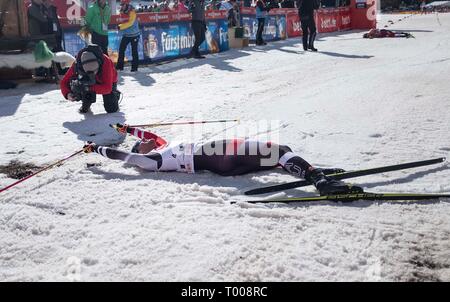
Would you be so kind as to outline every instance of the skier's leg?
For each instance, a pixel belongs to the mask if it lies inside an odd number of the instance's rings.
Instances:
[[[314,184],[321,194],[342,193],[352,191],[350,186],[342,182],[327,178],[320,169],[316,169],[298,155],[294,154],[288,146],[275,144],[274,143],[249,140],[244,141],[240,140],[223,140],[208,143],[203,145],[199,152],[194,156],[194,165],[196,170],[207,170],[223,176],[231,176],[272,169],[280,165],[288,172],[298,177],[304,178]]]
[[[280,159],[285,154],[292,151],[289,147],[276,144],[269,142],[263,142],[255,140],[223,140],[224,147],[222,148],[224,156],[216,158],[208,164],[207,170],[212,171],[221,175],[240,175],[248,173],[269,170],[274,168],[280,165]],[[298,176],[302,175],[301,169],[290,162],[287,166],[291,173]],[[296,165],[303,165],[306,163],[307,167],[311,166],[308,164],[299,157],[297,157],[295,163]],[[301,164],[299,164],[298,160],[303,161]]]
[[[234,139],[232,140],[223,140],[210,142],[204,144],[194,157],[194,165],[196,170],[207,170],[223,176],[227,176],[240,175],[252,172],[271,169],[278,164],[262,166],[261,163],[262,156],[256,153],[254,154],[249,153],[243,139]]]
[[[233,141],[228,141],[226,152],[230,158],[234,161],[235,166],[240,168],[239,171],[253,172],[272,169],[280,165],[287,171],[298,177],[305,178],[308,169],[312,169],[312,166],[300,157],[295,155],[288,146],[275,144],[270,142],[265,142],[254,140],[241,141],[237,144]],[[232,154],[236,155],[232,158]]]
[[[294,175],[305,179],[312,183],[322,195],[324,195],[353,192],[360,192],[364,191],[360,187],[352,186],[341,181],[335,180],[326,176],[321,169],[315,168],[299,156],[289,150],[291,149],[286,146],[280,146],[280,150],[287,151],[280,158],[279,163],[285,170]]]
[[[238,175],[236,171],[238,164],[234,155],[232,154],[227,154],[226,147],[230,142],[229,140],[221,140],[217,141],[213,141],[203,144],[199,150],[195,152],[194,159],[194,166],[196,171],[201,170],[206,170],[218,174],[222,176],[227,176]]]

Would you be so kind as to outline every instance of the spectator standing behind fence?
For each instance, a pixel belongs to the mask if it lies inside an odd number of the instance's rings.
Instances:
[[[47,18],[47,26],[48,28],[47,32],[54,35],[56,40],[56,44],[52,51],[55,52],[64,51],[63,42],[63,34],[58,15],[56,6],[53,4],[53,0],[43,0],[43,5],[44,13]]]
[[[111,14],[111,10],[106,0],[95,0],[88,8],[86,13],[85,20],[87,26],[92,35],[92,43],[98,45],[102,48],[104,54],[108,54],[108,26],[110,22]]]
[[[205,14],[205,0],[191,0],[190,3],[189,8],[192,15],[192,28],[195,37],[195,41],[193,46],[190,52],[189,56],[194,58],[201,59],[206,58],[200,54],[199,47],[205,40],[206,27]]]
[[[31,36],[38,36],[46,34],[48,30],[48,22],[47,18],[44,13],[43,0],[33,0],[27,10],[28,20],[28,24],[29,32]]]
[[[252,5],[252,0],[243,0],[243,7],[251,7]]]
[[[425,9],[426,11],[426,2],[424,1],[422,1],[420,5],[421,14],[425,14],[426,13]]]
[[[268,44],[263,40],[262,34],[263,36],[265,22],[267,14],[267,12],[271,9],[266,6],[266,4],[265,0],[258,0],[256,3],[256,17],[258,22],[258,26],[256,36],[256,45],[264,45]]]
[[[63,38],[63,33],[62,29],[57,12],[57,9],[52,0],[43,0],[43,4],[44,12],[47,18],[48,28],[48,33],[54,35],[56,43],[52,50],[53,52],[57,52],[64,51]],[[59,63],[56,64],[57,71],[59,75],[63,75],[65,72]]]
[[[218,10],[220,8],[221,4],[218,0],[212,0],[206,7],[207,10]]]
[[[297,6],[299,13],[299,17],[301,22],[301,26],[303,34],[302,40],[303,44],[303,48],[306,52],[309,49],[315,52],[318,50],[314,46],[314,42],[316,35],[316,27],[314,17],[314,10],[319,9],[319,0],[297,0]]]
[[[121,0],[120,15],[121,20],[127,20],[117,26],[122,34],[121,42],[119,48],[119,54],[118,61],[116,67],[117,70],[123,70],[124,61],[125,53],[127,47],[131,42],[132,56],[132,64],[131,71],[134,72],[138,70],[139,58],[138,50],[138,46],[140,34],[139,24],[136,11],[135,11],[134,7],[130,4],[130,0]]]
[[[188,11],[187,7],[184,5],[183,1],[179,0],[181,1],[176,0],[175,3],[174,7],[178,13],[187,13]]]
[[[40,36],[49,35],[53,33],[49,28],[49,21],[45,12],[46,10],[43,3],[43,0],[32,0],[30,5],[27,10],[28,20],[28,25],[30,36],[33,38],[40,37],[37,39],[41,39]],[[33,70],[33,77],[36,82],[55,82],[52,78],[51,72],[50,68],[40,67]],[[46,43],[52,48],[55,46],[53,41],[49,41],[46,38]]]
[[[232,6],[228,11],[227,17],[228,21],[228,26],[231,27],[240,27],[240,8],[236,1],[237,0],[229,0],[229,2]]]
[[[281,8],[295,8],[294,0],[283,0],[281,3]]]

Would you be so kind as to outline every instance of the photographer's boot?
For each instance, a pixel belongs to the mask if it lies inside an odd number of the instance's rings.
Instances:
[[[82,114],[89,112],[90,110],[91,103],[89,102],[83,102],[81,107],[79,109],[79,113],[83,113]]]
[[[308,33],[304,33],[302,39],[303,48],[306,52],[308,49]]]

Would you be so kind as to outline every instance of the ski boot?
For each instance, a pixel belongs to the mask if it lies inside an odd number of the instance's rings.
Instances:
[[[323,173],[323,174],[328,175],[333,174],[337,174],[346,172],[347,171],[341,168],[324,168],[322,169],[321,169]]]
[[[333,179],[326,176],[321,169],[316,168],[308,173],[308,175],[305,175],[306,180],[311,181],[317,189],[321,195],[345,194],[354,193],[363,193],[363,189],[360,187],[351,185],[338,180]]]

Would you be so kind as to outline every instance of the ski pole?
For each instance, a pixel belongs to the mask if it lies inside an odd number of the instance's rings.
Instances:
[[[1,189],[0,188],[0,193],[32,177],[38,174],[55,166],[58,165],[67,160],[84,151],[83,150],[83,149],[74,153],[69,156],[54,163],[48,166],[41,169],[36,172],[21,179]]]
[[[173,122],[157,123],[151,124],[133,125],[128,126],[130,127],[154,127],[161,126],[180,125],[188,125],[197,124],[216,123],[235,122],[239,122],[239,119],[232,119],[230,120],[218,120],[198,121],[189,121]]]

